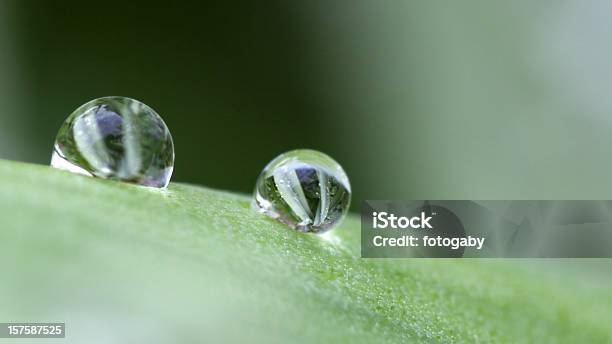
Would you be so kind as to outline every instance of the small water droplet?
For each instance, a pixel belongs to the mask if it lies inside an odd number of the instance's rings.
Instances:
[[[103,97],[91,101],[79,107],[65,120],[57,135],[52,154],[51,166],[60,169],[89,176],[122,181],[148,186],[163,188],[168,185],[173,171],[174,159],[174,151],[172,138],[167,127],[159,115],[148,106],[136,100],[124,97]]]
[[[254,193],[253,206],[259,211],[301,232],[323,233],[339,225],[348,211],[351,195],[351,189],[347,175],[339,164],[327,155],[313,150],[295,150],[280,155],[269,163],[264,169],[257,181]]]

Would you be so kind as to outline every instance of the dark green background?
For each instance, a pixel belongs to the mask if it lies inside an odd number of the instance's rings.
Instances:
[[[43,163],[47,162],[55,133],[64,118],[82,103],[97,97],[109,95],[124,95],[141,100],[158,111],[166,121],[174,137],[177,155],[175,180],[204,184],[232,190],[249,191],[259,170],[277,153],[297,147],[313,147],[335,154],[333,138],[323,126],[330,110],[317,108],[316,100],[308,94],[314,91],[305,81],[309,67],[302,62],[301,39],[294,22],[295,14],[278,4],[247,4],[243,6],[215,4],[173,6],[124,2],[104,2],[94,7],[88,2],[73,1],[59,5],[47,2],[27,2],[14,4],[13,10],[18,15],[13,27],[18,35],[21,52],[20,64],[27,100],[23,103],[30,148],[20,158]]]

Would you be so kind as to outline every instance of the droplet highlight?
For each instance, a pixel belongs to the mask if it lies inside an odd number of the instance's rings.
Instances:
[[[51,166],[60,169],[93,177],[116,180],[154,187],[165,188],[169,184],[174,164],[174,149],[171,134],[161,117],[151,108],[143,103],[133,99],[124,97],[103,97],[91,101],[79,107],[65,120],[57,135],[52,154]]]
[[[345,172],[337,162],[325,154],[314,150],[295,150],[280,155],[269,163],[264,169],[257,180],[253,198],[253,207],[260,212],[285,224],[292,228],[302,232],[323,233],[339,225],[347,214],[350,205],[351,193],[350,183]]]

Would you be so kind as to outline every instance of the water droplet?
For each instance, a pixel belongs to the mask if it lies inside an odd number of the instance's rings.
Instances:
[[[79,107],[65,120],[57,135],[50,165],[56,168],[90,176],[134,183],[142,185],[162,188],[168,185],[173,171],[174,159],[173,143],[169,130],[159,115],[148,106],[136,100],[124,97],[106,97],[93,100]]]
[[[347,175],[339,164],[327,155],[313,150],[295,150],[280,155],[267,165],[257,180],[254,194],[253,205],[257,210],[301,232],[323,233],[337,226],[344,218],[350,205],[351,189]]]

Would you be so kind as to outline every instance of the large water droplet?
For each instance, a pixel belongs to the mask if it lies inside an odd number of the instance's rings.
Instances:
[[[52,156],[51,166],[72,172],[100,178],[117,180],[155,187],[167,187],[171,177],[174,163],[174,151],[172,138],[167,127],[159,115],[148,106],[136,100],[124,97],[106,97],[93,100],[79,107],[64,122],[57,135]]]
[[[343,220],[349,208],[351,195],[351,189],[347,175],[339,164],[327,155],[313,150],[295,150],[280,155],[267,165],[257,180],[254,194],[253,205],[259,211],[299,231],[306,232],[322,233],[335,227]]]

